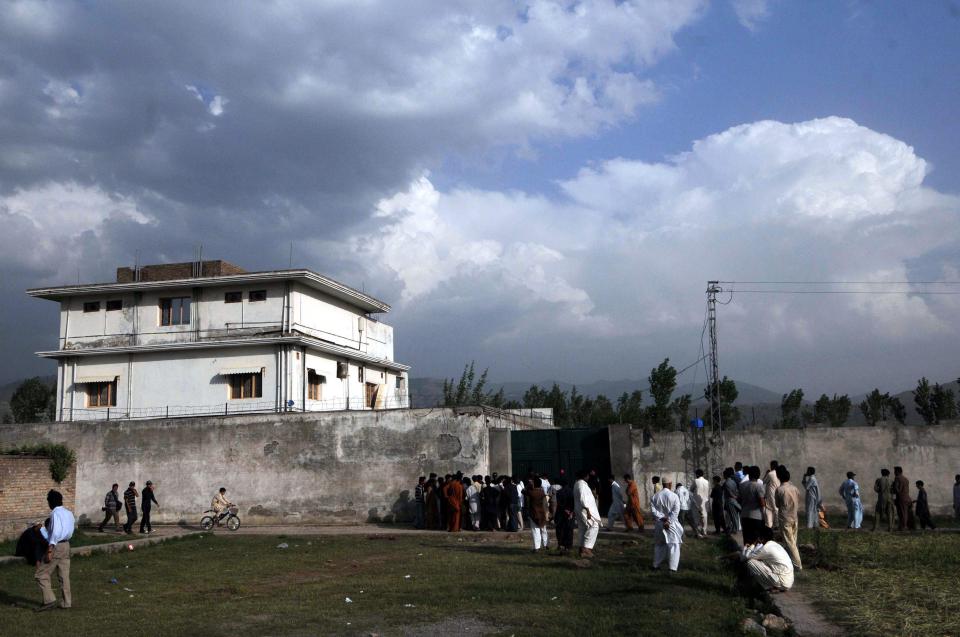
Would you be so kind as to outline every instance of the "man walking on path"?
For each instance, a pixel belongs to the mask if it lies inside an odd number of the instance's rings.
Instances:
[[[680,549],[683,539],[683,530],[679,520],[680,506],[680,499],[671,489],[672,483],[664,480],[662,489],[655,494],[651,501],[651,510],[655,521],[654,534],[654,550],[653,569],[657,571],[666,559],[670,571],[675,573],[678,569],[680,557]]]
[[[155,504],[159,510],[159,504],[155,498],[153,485],[152,481],[148,480],[144,489],[141,494],[141,506],[142,516],[140,526],[140,534],[146,533],[148,534],[153,532],[150,516],[152,505]]]
[[[639,531],[643,531],[644,527],[644,520],[641,512],[639,490],[635,480],[633,480],[630,474],[624,474],[624,478],[626,486],[626,514],[624,520],[627,531],[632,531],[632,524],[636,525]]]
[[[127,520],[123,527],[126,534],[133,534],[133,525],[137,519],[137,505],[136,500],[139,494],[135,486],[135,482],[131,481],[128,486],[123,495]]]
[[[784,545],[790,556],[793,564],[794,570],[798,571],[802,569],[802,564],[797,545],[798,523],[798,516],[800,500],[799,490],[790,481],[790,472],[783,466],[778,466],[776,470],[777,477],[780,484],[775,493],[777,508],[778,522]]]
[[[775,499],[776,491],[780,484],[776,471],[779,465],[777,460],[770,461],[770,469],[763,478],[764,496],[764,501],[765,505],[763,513],[764,521],[765,526],[772,529],[778,524],[777,505]]]
[[[860,489],[858,484],[854,479],[855,473],[851,471],[847,472],[847,479],[842,484],[839,490],[839,493],[845,502],[847,510],[847,529],[859,529],[862,523],[863,509],[860,494]]]
[[[114,483],[111,490],[106,495],[104,501],[104,507],[105,515],[104,519],[98,527],[99,532],[103,532],[105,526],[112,516],[114,520],[114,527],[118,532],[120,528],[119,512],[121,505],[118,490],[118,484]]]
[[[447,532],[460,532],[460,524],[461,508],[464,496],[463,486],[458,476],[452,476],[445,486],[443,491],[446,503],[447,517]]]
[[[953,486],[953,505],[956,519],[960,521],[960,474],[955,475],[955,483]]]
[[[580,557],[593,558],[593,550],[597,537],[600,525],[600,518],[596,500],[586,481],[588,471],[580,470],[577,474],[577,478],[574,488],[574,509],[580,534],[579,538],[580,550]]]
[[[893,525],[893,506],[891,484],[889,477],[890,473],[888,469],[884,468],[881,471],[881,476],[875,481],[874,490],[877,494],[877,500],[872,530],[876,531],[881,520],[885,520],[887,525],[887,531],[892,531]]]
[[[51,610],[56,606],[56,597],[51,586],[51,575],[56,570],[60,584],[62,597],[61,608],[67,609],[72,607],[72,599],[70,581],[70,543],[75,527],[75,519],[73,513],[63,507],[63,498],[61,493],[55,490],[50,490],[47,495],[48,506],[51,510],[49,531],[45,526],[39,530],[48,544],[46,555],[37,563],[35,578],[40,588],[42,596],[42,604],[36,612]]]
[[[802,483],[805,488],[806,527],[810,529],[817,528],[819,521],[819,511],[821,507],[822,501],[819,484],[815,475],[815,468],[809,466],[803,478]]]
[[[623,488],[612,474],[608,479],[608,482],[611,494],[611,504],[608,513],[606,531],[612,531],[616,520],[624,520],[624,510],[625,506]],[[623,522],[626,526],[626,521]]]
[[[691,493],[695,511],[697,515],[698,533],[698,537],[706,537],[706,529],[708,521],[708,508],[710,500],[710,485],[704,476],[703,469],[698,469],[694,472],[696,477],[692,486]]]
[[[915,522],[912,510],[912,500],[909,493],[910,487],[909,481],[903,473],[903,468],[898,466],[894,468],[894,479],[892,488],[898,517],[898,530],[903,531],[907,529],[915,530]]]
[[[740,531],[740,514],[741,506],[739,502],[739,484],[735,477],[735,473],[733,469],[729,467],[724,470],[723,497],[723,503],[726,520],[726,533],[733,534]]]
[[[525,490],[526,506],[529,516],[533,541],[534,552],[538,552],[541,548],[546,550],[549,544],[546,525],[547,521],[547,496],[538,478],[531,481],[531,487]]]
[[[425,522],[425,504],[424,493],[426,477],[420,475],[414,494],[416,510],[414,525],[415,529],[423,529]]]
[[[921,479],[916,482],[917,491],[916,508],[916,516],[919,522],[921,530],[929,527],[932,531],[936,528],[931,519],[927,496],[927,493],[924,487],[924,483]]]
[[[674,492],[678,497],[680,504],[680,510],[679,517],[681,534],[685,534],[684,524],[689,524],[695,535],[698,536],[697,526],[692,515],[692,502],[689,490],[680,482],[678,481]]]

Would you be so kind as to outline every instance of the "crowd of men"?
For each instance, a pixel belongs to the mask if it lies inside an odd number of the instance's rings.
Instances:
[[[126,520],[121,527],[126,534],[133,534],[133,526],[138,518],[138,512],[137,499],[140,498],[140,534],[151,534],[153,530],[150,516],[154,505],[159,509],[159,504],[155,496],[155,487],[151,480],[147,480],[142,493],[137,489],[134,481],[129,482],[128,488],[122,493],[122,500],[119,491],[119,485],[115,482],[105,496],[102,510],[105,514],[103,520],[98,526],[98,531],[103,532],[105,526],[113,519],[115,531],[120,531],[120,510],[125,511]]]
[[[814,467],[808,467],[797,487],[788,468],[774,459],[768,469],[736,463],[708,482],[700,468],[689,487],[654,475],[649,509],[653,518],[654,550],[652,569],[679,570],[680,552],[687,526],[696,538],[706,537],[708,521],[712,519],[715,534],[742,534],[743,549],[735,555],[759,584],[770,591],[784,591],[793,586],[794,572],[803,569],[797,541],[801,500],[805,507],[805,523],[808,528],[828,528],[822,492]],[[419,478],[415,492],[417,529],[513,531],[531,530],[534,553],[549,548],[548,522],[554,525],[558,550],[565,553],[576,546],[580,557],[591,558],[600,529],[611,530],[621,520],[626,531],[645,529],[639,490],[631,475],[624,475],[622,482],[611,474],[602,486],[596,471],[579,471],[571,487],[563,474],[552,482],[547,477],[531,472],[526,478],[453,474]],[[916,481],[916,500],[911,497],[910,482],[898,465],[890,478],[890,470],[883,468],[874,484],[876,502],[873,530],[884,520],[891,531],[895,512],[899,529],[934,528],[923,481]],[[838,489],[847,511],[847,529],[860,529],[863,522],[863,495],[852,471]],[[610,502],[605,526],[597,506],[603,489]],[[953,493],[955,515],[960,519],[960,475],[956,475]]]

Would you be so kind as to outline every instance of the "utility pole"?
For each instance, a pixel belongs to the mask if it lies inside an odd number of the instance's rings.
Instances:
[[[718,281],[708,281],[707,294],[708,327],[710,342],[710,349],[709,353],[710,365],[709,391],[710,413],[710,434],[711,464],[716,476],[722,469],[722,456],[723,428],[720,410],[720,384],[717,345],[716,305],[718,293],[723,291]]]

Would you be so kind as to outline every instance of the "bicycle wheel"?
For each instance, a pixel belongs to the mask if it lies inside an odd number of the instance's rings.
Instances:
[[[210,516],[204,516],[201,520],[200,525],[203,530],[207,531],[213,528],[214,523],[214,519]]]
[[[239,518],[235,515],[231,515],[227,520],[226,525],[229,530],[235,531],[239,528],[241,523]]]

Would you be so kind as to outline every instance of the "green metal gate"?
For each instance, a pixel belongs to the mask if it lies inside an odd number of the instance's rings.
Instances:
[[[595,469],[601,484],[601,513],[609,504],[605,501],[606,479],[610,472],[610,456],[608,431],[605,427],[596,429],[560,429],[511,431],[512,463],[513,475],[524,477],[532,471],[544,476],[552,481],[559,477],[562,471],[571,486],[576,472],[580,469]]]

